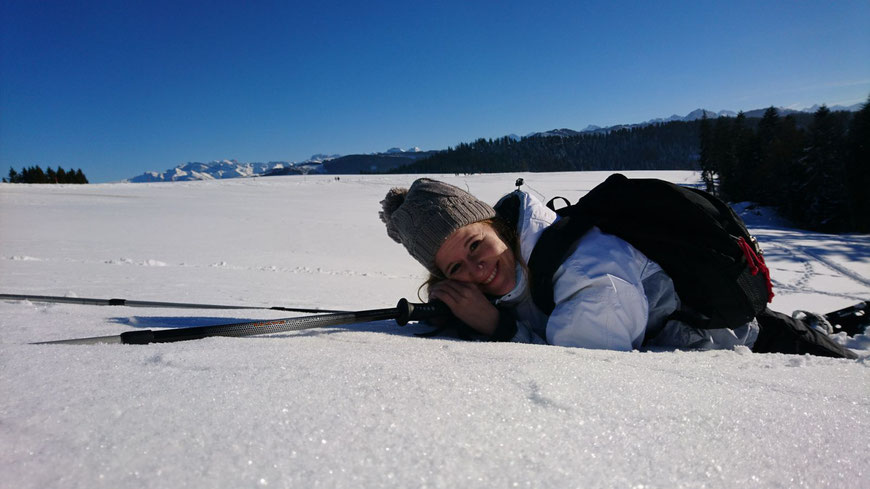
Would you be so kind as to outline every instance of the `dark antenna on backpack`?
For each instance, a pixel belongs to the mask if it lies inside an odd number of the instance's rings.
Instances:
[[[517,178],[515,182],[516,190],[518,191],[522,190],[519,188],[523,185],[526,185],[529,189],[537,194],[542,200],[546,200],[546,197],[538,191],[525,183],[523,178]]]

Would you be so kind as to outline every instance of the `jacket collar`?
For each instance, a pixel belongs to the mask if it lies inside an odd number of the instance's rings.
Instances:
[[[546,207],[541,201],[532,195],[521,191],[516,191],[511,194],[517,197],[519,201],[518,216],[516,226],[523,262],[527,264],[534,247],[542,232],[559,217],[554,212]],[[528,280],[524,268],[517,263],[516,270],[516,286],[510,292],[498,299],[495,303],[513,302],[522,298],[526,295],[528,288]]]

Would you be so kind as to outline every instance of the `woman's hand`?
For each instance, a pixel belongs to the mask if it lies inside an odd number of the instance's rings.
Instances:
[[[476,285],[469,283],[452,280],[445,280],[434,285],[429,291],[430,300],[436,299],[442,301],[450,308],[454,315],[466,324],[482,334],[491,335],[495,332],[498,323],[499,313],[497,309],[485,296]]]

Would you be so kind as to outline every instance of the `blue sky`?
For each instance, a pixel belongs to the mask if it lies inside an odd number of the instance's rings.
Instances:
[[[746,110],[773,105],[800,108],[820,104],[853,104],[867,100],[870,87],[870,1],[816,1],[496,2],[452,1],[281,2],[85,1],[0,0],[0,172],[31,165],[82,168],[92,182],[116,181],[152,170],[161,171],[185,162],[235,158],[240,161],[301,161],[316,153],[350,154],[383,151],[391,147],[441,149],[465,141],[565,127],[573,129],[636,122],[690,112],[696,108]]]

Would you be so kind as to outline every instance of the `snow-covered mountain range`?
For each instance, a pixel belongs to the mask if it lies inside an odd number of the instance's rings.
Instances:
[[[340,155],[330,155],[318,154],[303,162],[297,163],[285,161],[277,161],[265,163],[257,162],[243,163],[236,160],[218,160],[206,163],[200,162],[189,162],[162,172],[147,172],[124,181],[131,183],[141,183],[175,181],[212,180],[231,178],[259,176],[272,171],[282,170],[288,173],[306,174],[311,173],[322,173],[322,163]]]
[[[273,175],[357,172],[364,168],[375,171],[391,168],[432,154],[434,151],[424,151],[417,147],[406,149],[395,147],[382,152],[362,155],[314,154],[307,160],[301,162],[275,161],[266,163],[254,162],[239,162],[235,160],[218,160],[207,163],[197,162],[189,162],[162,172],[151,171],[126,180],[131,183],[206,180]],[[737,113],[730,110],[721,110],[717,112],[699,108],[684,116],[674,115],[669,117],[652,119],[645,122],[604,127],[590,125],[580,131],[565,128],[546,131],[529,133],[524,137],[566,137],[593,132],[608,132],[628,128],[678,121],[694,121],[702,118],[735,117]],[[802,112],[815,112],[821,106],[815,106],[799,110],[784,108],[778,108],[780,115],[785,115]],[[859,111],[864,104],[856,104],[848,107],[836,105],[828,108],[833,111]],[[766,108],[745,112],[747,117],[761,117]],[[336,162],[331,168],[323,163],[338,159],[353,160]],[[515,134],[509,134],[509,138],[516,140],[523,138]]]
[[[366,155],[352,155],[344,157],[338,154],[316,154],[301,162],[275,161],[266,163],[256,162],[239,162],[235,160],[218,160],[206,163],[200,162],[189,162],[162,172],[147,172],[124,181],[130,183],[167,182],[172,181],[214,180],[230,178],[298,174],[319,174],[340,172],[347,169],[347,162],[340,161],[352,157],[376,161],[364,166],[377,171],[381,165],[377,165],[377,160],[390,161],[389,167],[408,162],[432,154],[417,147],[406,149],[394,147],[383,152]],[[325,163],[341,160],[332,166]],[[354,173],[361,169],[355,167],[351,169]]]
[[[243,177],[248,177],[263,173],[274,168],[281,168],[288,162],[252,163],[240,163],[235,160],[219,160],[207,163],[197,162],[190,162],[162,172],[151,171],[127,180],[127,182],[138,183],[172,181],[208,180]]]

